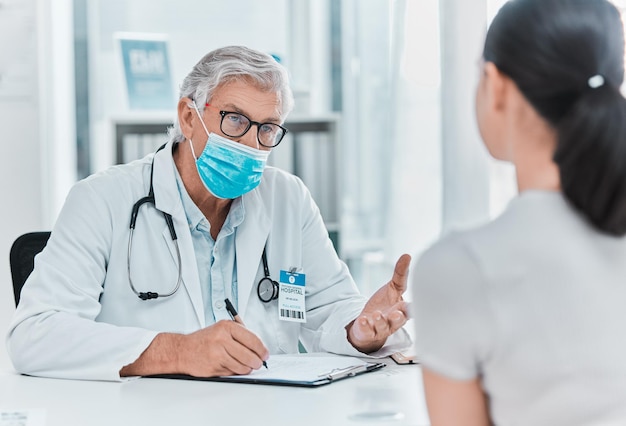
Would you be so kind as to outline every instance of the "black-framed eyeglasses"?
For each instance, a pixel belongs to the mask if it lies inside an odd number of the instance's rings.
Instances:
[[[257,140],[263,147],[272,148],[278,145],[282,140],[288,131],[286,128],[274,123],[260,123],[252,120],[240,113],[228,111],[218,111],[222,117],[220,127],[221,131],[227,136],[235,138],[245,135],[253,125],[257,125]]]

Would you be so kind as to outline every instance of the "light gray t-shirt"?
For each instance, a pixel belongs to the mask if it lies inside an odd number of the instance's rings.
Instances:
[[[491,415],[496,425],[626,425],[626,238],[617,238],[600,233],[569,205],[561,193],[528,190],[512,201],[506,211],[496,220],[475,230],[451,234],[436,244],[421,257],[413,272],[413,307],[416,326],[416,344],[423,365],[435,372],[453,379],[468,380],[480,377],[489,399]]]

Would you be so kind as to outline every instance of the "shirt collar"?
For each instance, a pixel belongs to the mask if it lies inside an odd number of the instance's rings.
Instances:
[[[176,180],[178,191],[180,196],[190,229],[195,229],[198,225],[205,217],[197,206],[193,201],[189,195],[185,187],[181,177],[176,167],[175,168],[175,172]]]
[[[185,187],[179,172],[174,166],[177,185],[190,230],[196,229],[203,220],[206,221],[206,218],[196,204],[192,200]],[[222,228],[229,233],[243,222],[245,214],[245,209],[242,197],[237,197],[232,203],[226,220]]]

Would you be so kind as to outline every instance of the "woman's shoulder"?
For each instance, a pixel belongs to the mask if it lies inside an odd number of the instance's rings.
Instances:
[[[559,193],[549,194],[526,194],[516,197],[498,217],[479,226],[467,229],[454,228],[448,231],[419,258],[426,264],[442,265],[474,264],[476,269],[483,272],[495,265],[505,265],[515,259],[522,260],[519,255],[540,249],[545,245],[546,239],[553,239],[551,235],[560,232],[557,225],[573,214],[569,211],[563,198]]]

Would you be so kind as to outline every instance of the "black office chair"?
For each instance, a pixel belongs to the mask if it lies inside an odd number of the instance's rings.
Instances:
[[[17,306],[19,302],[21,290],[26,280],[34,268],[34,259],[35,255],[42,251],[46,245],[50,236],[50,232],[30,232],[22,235],[15,240],[10,250],[10,265],[13,285],[15,304]]]

